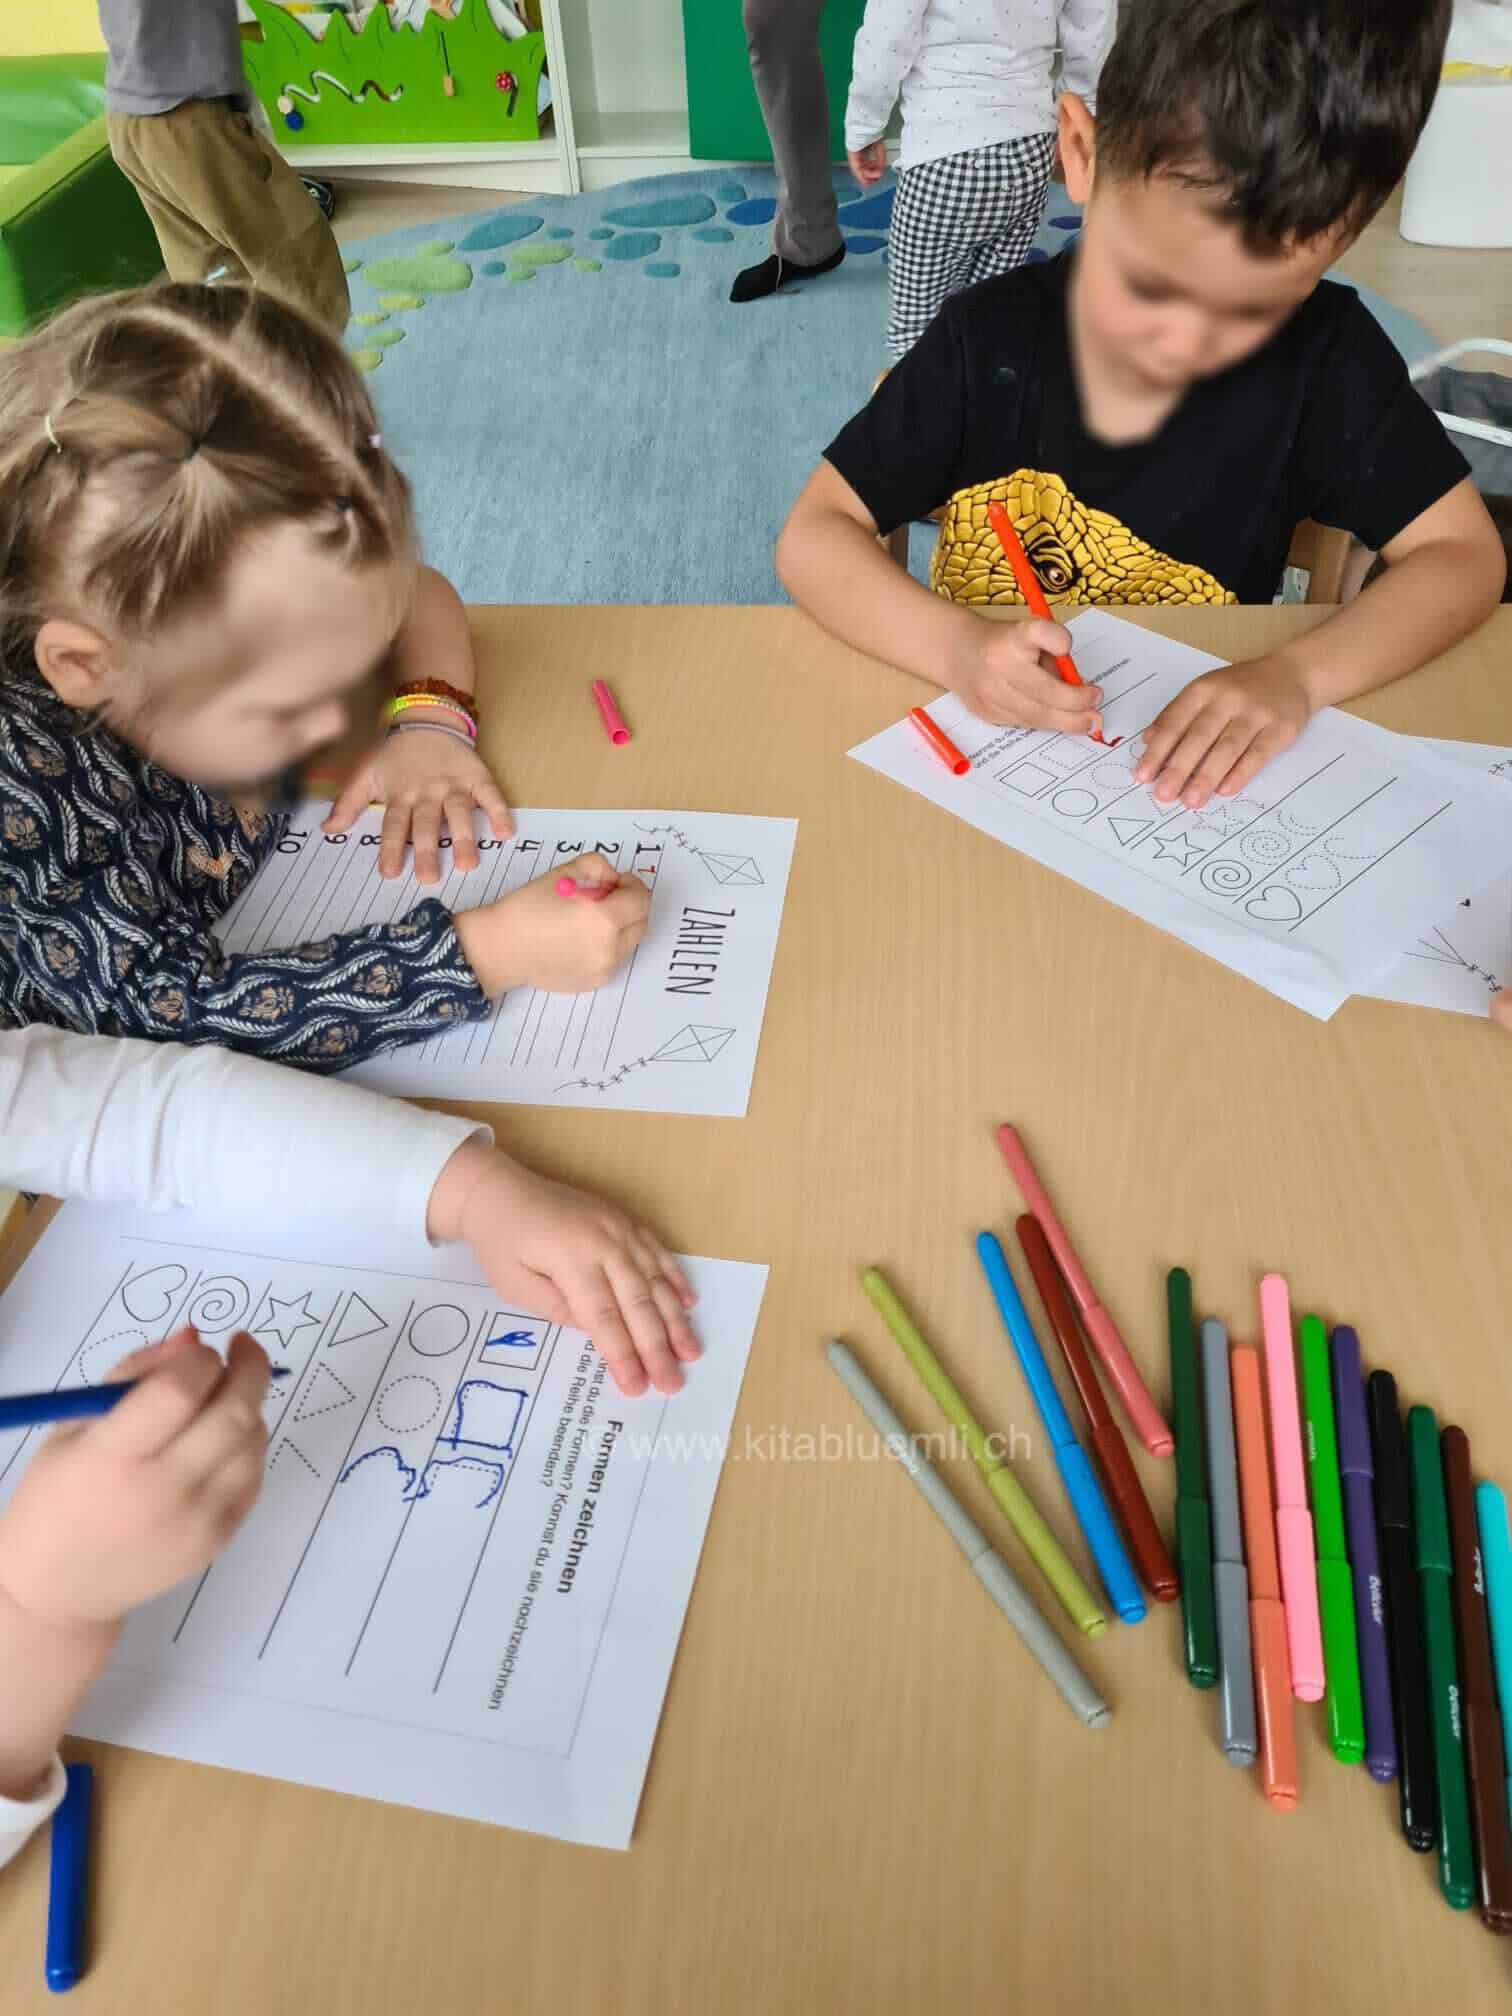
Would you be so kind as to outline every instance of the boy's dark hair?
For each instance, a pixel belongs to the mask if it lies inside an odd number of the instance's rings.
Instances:
[[[1214,196],[1257,252],[1315,238],[1342,225],[1357,232],[1374,215],[1401,177],[1424,125],[1439,83],[1453,0],[1125,0],[1116,38],[1103,68],[1097,94],[1097,164],[1117,177],[1148,178],[1159,172]]]

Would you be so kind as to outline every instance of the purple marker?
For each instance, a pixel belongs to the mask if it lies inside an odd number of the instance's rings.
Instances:
[[[1398,1764],[1385,1616],[1385,1584],[1379,1561],[1374,1498],[1374,1471],[1365,1403],[1359,1340],[1353,1327],[1338,1326],[1331,1335],[1331,1367],[1338,1452],[1353,1589],[1366,1736],[1365,1763],[1371,1776],[1384,1783],[1396,1777]]]

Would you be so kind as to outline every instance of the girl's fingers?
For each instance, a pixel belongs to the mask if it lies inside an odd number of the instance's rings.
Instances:
[[[492,779],[487,778],[477,786],[475,792],[476,801],[489,820],[493,836],[497,839],[506,839],[512,837],[515,831],[515,823],[506,799]]]
[[[455,790],[448,793],[444,801],[445,818],[452,842],[453,863],[460,872],[468,872],[479,865],[481,858],[474,831],[473,812],[473,800],[469,794]]]
[[[411,807],[410,817],[411,829],[410,836],[415,876],[418,883],[429,887],[441,880],[439,844],[442,812],[437,804],[420,802]]]
[[[266,1426],[261,1413],[269,1382],[269,1359],[258,1344],[243,1332],[232,1340],[220,1379],[204,1407],[176,1439],[170,1454],[175,1473],[192,1489],[224,1488],[221,1472],[243,1458],[254,1458],[260,1467],[266,1449]]]
[[[192,1327],[185,1326],[171,1335],[131,1353],[112,1367],[108,1375],[110,1382],[143,1378],[181,1351],[189,1348],[198,1342],[197,1334]]]
[[[378,865],[380,876],[392,880],[402,872],[410,827],[410,814],[408,808],[390,801],[385,807],[381,827]]]
[[[1296,736],[1288,723],[1277,723],[1254,739],[1247,751],[1218,786],[1218,794],[1225,798],[1236,797],[1264,766],[1291,744]]]
[[[627,1257],[613,1252],[606,1259],[603,1270],[615,1294],[619,1309],[640,1361],[654,1388],[667,1395],[681,1391],[684,1381],[671,1344],[661,1302],[656,1295],[655,1286]],[[675,1299],[664,1285],[662,1291],[669,1313],[675,1309]]]
[[[563,1277],[559,1285],[568,1302],[572,1326],[584,1331],[603,1357],[619,1390],[631,1398],[646,1391],[646,1374],[619,1305],[617,1296],[603,1266],[592,1266]]]
[[[335,799],[329,812],[322,823],[322,830],[327,833],[342,832],[348,830],[368,804],[371,793],[371,780],[367,766],[363,764],[347,782]]]
[[[203,1408],[223,1376],[222,1361],[214,1351],[196,1340],[179,1344],[156,1370],[143,1377],[99,1424],[95,1432],[98,1441],[113,1445],[119,1456],[138,1461],[157,1456],[187,1430]]]

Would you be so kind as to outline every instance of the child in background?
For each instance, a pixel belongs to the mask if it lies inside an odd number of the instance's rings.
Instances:
[[[175,280],[204,281],[219,273],[276,293],[339,335],[346,324],[350,303],[342,259],[325,214],[301,181],[252,123],[243,66],[236,0],[97,0],[107,52],[106,126],[115,162],[135,186],[156,232],[168,274]]]
[[[1365,0],[1140,0],[1126,8],[1100,78],[1098,118],[1071,92],[1059,101],[1059,142],[1070,196],[1087,207],[1075,248],[956,296],[826,451],[779,537],[778,572],[793,598],[845,642],[954,690],[982,720],[1083,734],[1101,728],[1098,689],[1062,685],[1050,664],[1071,642],[1058,623],[986,623],[968,605],[1024,600],[985,523],[990,501],[1005,507],[1050,600],[1158,604],[1272,600],[1295,525],[1304,517],[1349,530],[1385,560],[1383,576],[1334,616],[1272,654],[1196,678],[1145,731],[1136,780],[1192,809],[1235,794],[1324,707],[1372,691],[1427,663],[1480,623],[1498,602],[1506,572],[1501,543],[1459,453],[1409,381],[1403,360],[1352,290],[1322,279],[1401,179],[1438,87],[1450,0],[1380,8]],[[890,560],[876,536],[942,510],[929,590]]]
[[[1092,106],[1099,72],[1113,31],[1117,0],[869,0],[856,40],[845,130],[849,166],[864,188],[879,180],[886,168],[883,135],[901,90],[904,126],[889,238],[890,316],[886,342],[895,360],[910,350],[948,296],[1024,263],[1039,223],[1055,150],[1056,117],[1051,73],[1059,37],[1063,60],[1061,85]]]
[[[81,1032],[211,1041],[319,1070],[335,1070],[486,1014],[490,998],[518,984],[576,993],[605,981],[643,934],[650,900],[644,885],[586,856],[577,877],[611,892],[599,902],[563,902],[544,878],[458,918],[425,900],[399,919],[260,954],[226,954],[211,931],[277,844],[286,820],[233,802],[339,738],[381,681],[414,698],[338,802],[326,826],[339,829],[372,797],[386,802],[381,862],[394,873],[412,836],[418,876],[436,878],[441,823],[449,824],[457,869],[476,866],[475,806],[507,835],[508,808],[472,745],[472,664],[464,611],[441,577],[416,568],[406,484],[382,448],[362,378],[337,342],[268,295],[240,288],[165,286],[78,304],[0,359],[0,812],[0,1026],[40,1022]]]

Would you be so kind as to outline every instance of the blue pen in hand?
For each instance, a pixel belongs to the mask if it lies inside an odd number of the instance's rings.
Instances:
[[[1009,1337],[1047,1433],[1068,1498],[1091,1551],[1111,1604],[1125,1623],[1136,1623],[1146,1617],[1146,1603],[1090,1462],[1077,1440],[1042,1354],[1001,1246],[993,1234],[983,1231],[977,1237],[976,1250]]]
[[[65,1388],[31,1394],[0,1397],[0,1432],[107,1414],[139,1382],[126,1380],[78,1388]],[[269,1375],[274,1382],[292,1377],[291,1367],[273,1367]]]
[[[51,1830],[51,1854],[45,1968],[47,1985],[55,1993],[73,1988],[84,1972],[89,1839],[92,1805],[92,1768],[85,1763],[66,1766],[67,1793],[54,1814]]]

